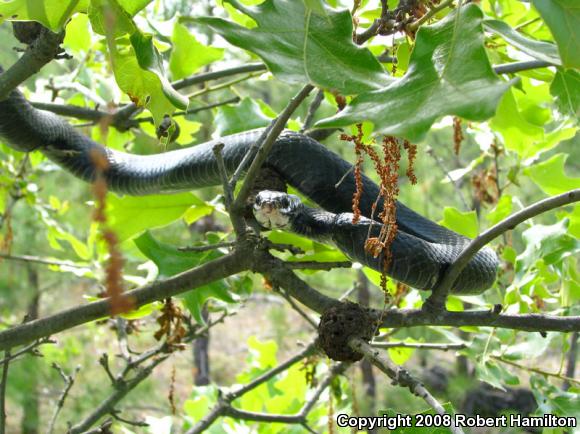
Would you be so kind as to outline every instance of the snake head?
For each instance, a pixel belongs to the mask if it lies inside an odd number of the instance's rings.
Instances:
[[[298,196],[286,193],[275,191],[265,190],[260,192],[256,195],[253,210],[254,215],[257,221],[264,227],[269,229],[286,227],[290,222],[291,218],[302,205],[301,201]]]

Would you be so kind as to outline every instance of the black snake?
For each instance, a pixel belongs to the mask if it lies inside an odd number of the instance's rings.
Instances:
[[[83,180],[90,181],[95,177],[95,152],[108,160],[108,167],[104,174],[111,190],[130,195],[143,195],[184,190],[221,184],[221,180],[213,149],[218,142],[224,144],[223,155],[227,173],[232,174],[250,147],[260,137],[261,131],[257,130],[225,137],[188,148],[147,156],[131,155],[104,147],[78,132],[70,125],[53,114],[33,108],[19,92],[15,91],[5,100],[0,102],[0,136],[14,149],[25,152],[39,150],[50,159]],[[362,221],[360,225],[353,225],[347,213],[351,208],[355,184],[350,164],[308,136],[285,130],[276,141],[266,161],[266,166],[275,170],[286,182],[327,211],[310,211],[301,214],[297,231],[318,239],[323,234],[330,234],[333,241],[350,257],[377,270],[381,270],[381,258],[374,258],[363,249],[370,224],[370,219]],[[398,202],[396,211],[398,231],[391,248],[393,258],[387,273],[396,279],[419,289],[432,289],[445,270],[470,240],[431,221]],[[477,293],[489,287],[494,281],[498,264],[496,255],[491,249],[485,248],[476,254],[463,270],[454,286],[454,293]],[[372,207],[379,194],[379,187],[367,177],[363,177],[363,192],[360,202],[361,213],[368,218],[372,217]],[[378,233],[379,224],[375,222],[371,227],[371,235]],[[379,202],[375,214],[380,214],[383,204]]]

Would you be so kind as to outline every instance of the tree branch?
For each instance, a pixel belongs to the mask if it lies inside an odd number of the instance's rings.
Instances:
[[[298,413],[289,415],[285,414],[275,414],[261,413],[242,410],[232,407],[231,402],[227,397],[221,397],[217,405],[196,425],[186,432],[186,434],[198,434],[202,432],[206,429],[221,416],[229,416],[238,419],[249,420],[259,422],[281,423],[292,424],[305,424],[308,416],[324,391],[336,376],[341,374],[351,365],[348,363],[336,363],[330,370],[323,379],[319,382],[311,397],[304,404]],[[262,383],[260,381],[256,386]],[[245,393],[251,389],[247,389]]]
[[[284,128],[291,115],[313,89],[313,85],[305,85],[296,96],[291,99],[286,107],[264,132],[257,143],[248,150],[248,152],[240,164],[230,184],[230,188],[235,189],[235,179],[236,173],[243,173],[247,164],[251,161],[245,177],[244,182],[233,204],[232,210],[239,213],[244,207],[252,187],[262,165],[266,159],[275,141]]]
[[[390,361],[388,357],[382,354],[367,343],[359,338],[352,338],[348,344],[353,350],[362,354],[374,365],[388,376],[396,383],[402,387],[407,387],[413,394],[418,396],[424,400],[430,407],[434,409],[437,414],[443,415],[448,414],[443,407],[419,381],[410,375],[408,371]],[[453,434],[463,434],[461,428],[455,426],[451,417],[451,424],[450,429]]]
[[[527,61],[515,62],[504,64],[496,65],[493,67],[495,74],[512,74],[518,72],[532,69],[536,69],[553,66],[558,66],[551,63],[544,61],[536,60]]]
[[[220,395],[217,404],[194,426],[185,434],[198,434],[203,432],[213,424],[217,419],[225,414],[232,401],[249,392],[272,378],[306,357],[314,353],[316,349],[316,342],[313,342],[297,354],[286,361],[257,377],[249,383],[224,395]]]
[[[157,366],[169,357],[169,353],[165,355],[157,358],[144,368],[139,370],[134,377],[127,381],[123,379],[116,382],[114,392],[98,406],[95,410],[79,423],[70,428],[67,434],[79,434],[86,431],[102,417],[113,412],[117,404],[133,389],[150,375]]]
[[[446,271],[441,281],[433,290],[432,295],[428,298],[423,307],[426,309],[441,308],[448,294],[457,278],[461,272],[474,255],[492,240],[523,222],[538,215],[556,208],[575,202],[580,201],[580,189],[576,189],[562,194],[544,199],[506,218],[481,234],[469,243]]]
[[[60,52],[60,46],[64,37],[64,32],[56,34],[47,29],[43,28],[38,37],[29,47],[25,52],[10,68],[0,75],[0,101],[6,99],[17,86],[28,78],[35,74],[45,65],[54,59]]]
[[[498,327],[529,331],[580,331],[580,316],[565,317],[539,314],[529,314],[513,315],[499,314],[493,311],[472,311],[462,312],[438,311],[429,311],[413,309],[390,309],[385,314],[380,310],[373,310],[373,314],[378,318],[382,318],[382,327],[393,328],[428,326],[483,326]],[[273,284],[285,289],[293,298],[320,314],[340,301],[322,294],[311,287],[285,266],[281,260],[265,255],[257,254],[253,270],[265,275]]]
[[[135,308],[202,286],[206,284],[241,272],[249,268],[252,255],[244,249],[240,249],[222,257],[165,280],[152,283],[137,289],[124,293],[123,297],[132,301]],[[0,332],[0,351],[54,334],[91,321],[110,315],[110,299],[105,299],[85,305],[74,307],[50,316],[32,321]]]

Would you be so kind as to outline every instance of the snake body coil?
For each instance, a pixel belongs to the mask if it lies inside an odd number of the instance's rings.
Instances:
[[[25,152],[39,150],[49,158],[78,177],[87,181],[93,180],[96,172],[95,155],[101,155],[109,162],[104,173],[110,190],[131,195],[142,195],[183,190],[220,184],[219,169],[212,150],[217,141],[212,141],[189,148],[155,155],[142,156],[127,154],[106,148],[83,135],[58,117],[32,107],[19,92],[13,92],[8,99],[0,102],[0,135],[12,148]],[[277,139],[265,164],[274,169],[289,184],[329,212],[338,214],[350,211],[355,185],[353,174],[345,175],[351,170],[351,165],[319,143],[304,135],[287,131]],[[453,261],[465,246],[469,239],[436,224],[397,202],[398,233],[391,248],[393,258],[388,273],[396,279],[419,289],[431,289],[439,280],[446,267]],[[454,293],[477,293],[489,287],[494,281],[497,268],[497,257],[491,249],[485,248],[476,255],[463,270],[454,286]],[[352,258],[380,271],[380,261],[365,252],[364,245],[368,232],[368,223],[353,229],[346,219],[333,227],[333,236],[342,250]],[[261,130],[222,137],[218,142],[224,144],[223,155],[227,171],[231,175],[253,143],[259,138]],[[362,216],[371,217],[373,204],[379,194],[379,187],[367,177],[363,177],[363,192],[360,202]],[[375,215],[381,213],[382,203],[378,203]],[[378,231],[379,227],[375,224],[370,231]]]

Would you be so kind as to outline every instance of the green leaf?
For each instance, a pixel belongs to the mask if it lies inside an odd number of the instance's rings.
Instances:
[[[553,225],[535,225],[525,231],[522,235],[527,248],[517,258],[516,270],[528,271],[538,260],[542,260],[546,265],[558,264],[565,258],[580,252],[580,241],[569,235],[568,230],[569,221],[565,219]]]
[[[352,17],[348,11],[337,11],[326,9],[326,15],[314,14],[311,9],[307,9],[302,1],[292,0],[268,0],[256,7],[247,7],[234,0],[228,0],[233,6],[256,21],[257,27],[252,30],[219,18],[204,17],[197,20],[209,26],[232,44],[255,53],[262,58],[272,73],[283,81],[294,83],[309,83],[325,88],[333,88],[344,94],[355,94],[360,92],[379,88],[389,82],[389,78],[378,61],[369,50],[355,45],[352,40]]]
[[[577,120],[580,118],[580,72],[573,70],[563,71],[565,70],[558,69],[550,88],[550,92],[554,97],[559,111],[564,114],[571,116]]]
[[[496,224],[508,216],[512,211],[512,197],[509,195],[504,195],[500,197],[500,198],[494,209],[489,212],[486,217],[491,226]]]
[[[212,250],[205,252],[188,252],[180,251],[174,246],[157,241],[149,232],[146,232],[134,241],[141,252],[155,263],[159,270],[159,277],[164,278],[172,276],[219,257],[224,255],[218,250]],[[230,303],[235,302],[228,290],[228,287],[223,280],[210,283],[199,287],[182,295],[185,305],[199,324],[204,324],[201,310],[206,300],[210,298],[215,298]]]
[[[519,384],[519,379],[504,368],[504,367],[497,363],[490,360],[486,360],[476,364],[476,374],[478,379],[487,383],[494,387],[505,391],[504,384],[515,385]]]
[[[416,44],[411,56],[409,67],[405,75],[384,89],[363,94],[355,98],[347,108],[334,116],[320,121],[316,125],[322,127],[339,127],[366,120],[372,121],[375,125],[375,130],[384,134],[402,136],[412,141],[421,141],[436,120],[446,115],[454,115],[473,121],[482,121],[494,115],[498,101],[511,84],[499,80],[492,70],[483,45],[482,12],[475,4],[462,6],[459,12],[451,13],[443,20],[433,25],[421,27],[417,34]]]
[[[182,193],[173,195],[153,195],[138,197],[126,196],[120,197],[113,194],[108,194],[107,199],[107,213],[109,226],[117,235],[120,241],[126,240],[148,229],[164,226],[169,224],[183,216],[189,208],[202,202],[196,196],[191,193]]]
[[[567,218],[570,220],[570,224],[568,230],[569,233],[573,236],[580,239],[580,204],[576,204],[571,212],[562,211],[557,213],[557,217],[560,219]]]
[[[542,376],[533,374],[530,379],[530,387],[534,394],[539,405],[538,411],[542,414],[554,414],[560,416],[575,417],[576,419],[580,418],[580,393],[574,393],[572,388],[567,392],[551,384]]]
[[[533,0],[533,3],[550,29],[558,46],[564,68],[580,68],[580,8],[578,0]]]
[[[140,11],[145,8],[145,7],[154,0],[117,0],[120,6],[132,16],[136,15]]]
[[[132,33],[137,29],[131,18],[149,4],[153,0],[90,0],[90,5],[88,9],[88,15],[94,31],[99,34],[104,35],[112,35],[116,37]]]
[[[555,195],[563,193],[570,190],[580,188],[580,178],[576,178],[570,177],[565,174],[565,163],[568,157],[568,154],[559,153],[547,160],[524,169],[524,174],[530,177],[534,183],[540,187],[544,192],[550,195]]]
[[[462,212],[455,208],[451,207],[445,207],[444,212],[444,218],[438,223],[456,232],[471,238],[475,238],[478,234],[478,227],[477,216],[475,211]]]
[[[316,14],[323,16],[327,16],[327,10],[325,9],[324,2],[323,0],[303,0],[307,8],[311,10]]]
[[[483,20],[484,28],[503,37],[509,43],[535,59],[546,61],[561,66],[561,62],[556,45],[547,42],[539,41],[530,38],[517,31],[503,21],[490,19]]]
[[[398,365],[402,365],[408,361],[416,349],[413,348],[397,347],[388,348],[388,353],[390,358],[394,363]],[[408,339],[409,341],[413,341],[412,339]]]
[[[176,80],[191,75],[202,67],[223,58],[224,49],[211,47],[206,46],[198,42],[196,38],[192,35],[184,25],[176,22],[174,26],[172,39],[173,47],[169,62],[169,67],[172,74],[172,78]]]
[[[137,59],[135,51],[132,47],[123,46],[111,48],[110,52],[113,66],[113,70],[118,85],[129,97],[133,102],[139,106],[147,107],[151,112],[157,125],[161,121],[166,114],[171,114],[175,108],[174,104],[167,98],[163,90],[161,81],[157,75],[141,68]]]
[[[118,1],[114,0],[91,0],[90,6],[88,10],[88,15],[93,29],[97,34],[106,35],[113,38],[132,33],[137,29],[132,20],[132,15],[120,5]]]
[[[40,23],[54,32],[59,32],[64,26],[69,18],[76,12],[86,12],[90,0],[13,0],[0,2],[0,23],[5,20],[14,21],[35,21]]]
[[[499,105],[496,116],[491,120],[490,125],[492,129],[498,132],[502,135],[503,141],[507,149],[515,152],[522,158],[529,158],[534,156],[540,152],[546,151],[554,147],[559,143],[574,136],[578,128],[562,125],[547,134],[544,133],[544,128],[529,121],[519,107],[515,97],[517,91],[512,89],[504,95]],[[528,114],[531,113],[528,106]]]
[[[501,133],[506,148],[517,153],[521,156],[528,154],[528,149],[533,143],[541,140],[544,136],[544,131],[542,127],[532,124],[526,120],[519,110],[514,93],[517,91],[509,89],[504,95],[498,107],[495,117],[491,120],[490,125],[492,129]]]
[[[544,336],[530,333],[524,335],[524,340],[513,345],[508,346],[506,350],[502,353],[502,357],[511,360],[516,360],[537,358],[543,355],[547,351],[550,344],[557,334],[553,333],[548,333]]]
[[[136,31],[131,35],[130,40],[135,52],[139,65],[143,70],[148,71],[156,75],[160,82],[162,91],[166,98],[176,107],[182,109],[186,109],[188,105],[188,99],[173,88],[165,76],[163,65],[163,61],[159,53],[153,43],[153,36]]]
[[[271,118],[264,114],[259,104],[249,97],[245,97],[238,105],[232,106],[220,106],[217,111],[214,121],[216,128],[216,134],[223,136],[266,126],[270,124]]]
[[[192,389],[191,398],[185,401],[183,407],[185,414],[194,421],[200,421],[214,405],[217,401],[219,394],[221,393],[216,385],[209,385],[207,386],[197,386]]]
[[[63,47],[68,50],[71,50],[75,52],[85,52],[89,50],[91,46],[91,32],[89,29],[89,20],[87,14],[75,14],[66,26],[66,34],[63,43]]]

